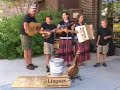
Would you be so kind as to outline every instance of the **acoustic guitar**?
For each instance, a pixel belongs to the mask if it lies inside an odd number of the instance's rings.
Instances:
[[[50,31],[47,30],[44,30],[43,29],[41,24],[42,23],[30,22],[29,25],[29,29],[27,33],[29,36],[33,36],[38,33],[40,32],[40,29],[41,31],[42,29],[44,33],[43,32],[42,36],[47,39],[48,38],[52,35],[50,34],[51,35],[46,34]],[[52,32],[51,30],[50,33]]]
[[[63,25],[60,25],[59,29],[64,29],[68,27],[73,25],[75,23],[73,22]]]
[[[42,27],[41,28],[41,23],[30,22],[29,25],[29,29],[27,33],[29,36],[34,36],[38,31],[39,33],[39,31]]]
[[[77,60],[77,58],[79,54],[79,50],[78,50],[75,57],[74,62],[74,63],[68,70],[68,75],[70,78],[74,78],[79,72],[79,66]]]

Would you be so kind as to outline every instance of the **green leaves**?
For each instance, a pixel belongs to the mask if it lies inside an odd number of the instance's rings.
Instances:
[[[22,16],[18,16],[17,18],[15,15],[13,19],[13,17],[9,18],[6,18],[2,20],[4,21],[0,22],[0,36],[1,36],[0,40],[2,47],[1,49],[0,47],[0,57],[5,58],[12,59],[17,57],[18,55],[19,57],[19,54],[16,49],[16,48],[20,43],[19,36],[19,32],[18,34],[20,27],[19,29],[21,22],[21,20]],[[18,24],[19,22],[19,26]]]
[[[53,22],[54,24],[58,24],[59,20],[60,22],[61,16],[61,12],[53,11],[45,10],[47,11],[40,11],[40,12],[37,16],[37,21],[42,23],[45,22],[45,17],[49,15],[51,15],[53,18]]]
[[[22,57],[23,57],[23,51],[21,47],[21,43],[20,38],[19,31],[21,28],[22,22],[24,15],[17,15],[19,16],[15,16],[8,18],[2,18],[2,21],[0,21],[0,58],[11,59]],[[36,35],[32,37],[33,41],[33,46],[32,44],[33,48],[33,56],[39,55],[43,54],[43,37],[42,39],[41,35]],[[37,17],[37,21],[43,23],[41,22],[45,22],[45,18],[47,15],[51,15],[53,16],[53,20],[56,25],[60,20],[61,14],[59,12],[51,11],[40,11],[42,12],[38,13]]]

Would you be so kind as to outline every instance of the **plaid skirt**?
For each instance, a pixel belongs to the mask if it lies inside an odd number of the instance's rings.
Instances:
[[[81,43],[77,42],[76,45],[76,53],[78,49],[80,52],[80,53],[77,58],[79,64],[83,63],[84,62],[91,59],[90,50],[89,41],[86,41]]]
[[[64,59],[66,61],[64,62],[70,63],[73,59],[73,54],[72,41],[71,39],[60,39],[59,52],[58,57]]]

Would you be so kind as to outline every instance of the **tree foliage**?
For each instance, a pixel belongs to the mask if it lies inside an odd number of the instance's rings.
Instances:
[[[15,14],[15,16],[7,18],[6,16],[6,18],[2,18],[3,20],[4,21],[0,21],[0,58],[10,59],[19,58],[17,57],[22,57],[23,55],[23,51],[22,51],[20,38],[19,31],[21,28],[22,22],[24,15],[18,15],[16,16]],[[36,36],[32,37],[33,41],[33,56],[39,55],[43,54],[43,37],[42,39],[41,35],[37,34],[39,35],[34,35]],[[36,17],[38,22],[44,23],[43,22],[45,21],[45,17],[48,15],[52,15],[54,20],[55,25],[56,24],[60,21],[60,16],[62,15],[58,12],[52,11],[40,11],[42,12],[38,13],[37,17]]]
[[[27,12],[29,8],[36,0],[4,0],[0,1],[0,7],[5,11],[7,8],[12,10],[13,8],[13,10],[15,14],[19,14],[26,13]],[[7,7],[3,8],[6,4]],[[14,11],[14,10],[15,10],[16,11]]]

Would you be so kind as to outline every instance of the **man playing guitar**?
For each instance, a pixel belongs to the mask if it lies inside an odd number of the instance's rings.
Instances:
[[[28,31],[30,27],[29,28],[29,23],[32,22],[37,22],[35,17],[36,11],[36,7],[35,6],[31,6],[29,10],[27,16],[26,14],[23,20],[22,27],[20,31],[20,37],[22,45],[22,49],[24,50],[24,57],[26,65],[26,68],[30,70],[33,70],[38,67],[39,66],[37,66],[33,64],[32,63],[32,40],[31,36],[28,35]],[[34,33],[36,33],[35,31]]]

